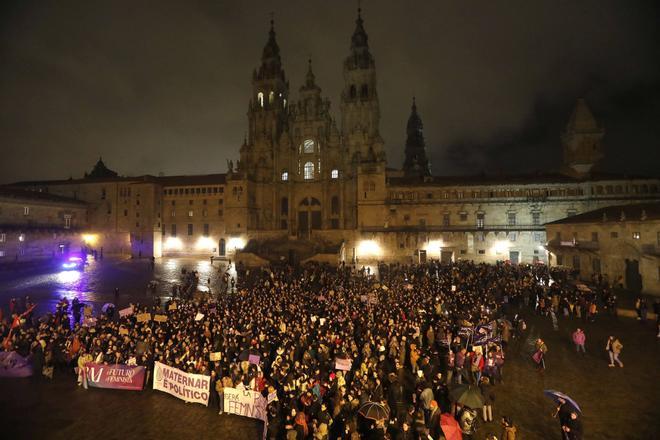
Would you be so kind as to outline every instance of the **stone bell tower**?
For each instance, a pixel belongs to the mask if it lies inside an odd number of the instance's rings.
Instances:
[[[565,129],[561,137],[563,149],[563,169],[565,173],[574,177],[583,177],[589,174],[593,168],[603,156],[602,141],[605,131],[597,122],[587,104],[584,98],[579,98]]]
[[[359,162],[367,158],[371,161],[385,161],[385,156],[382,139],[379,132],[380,110],[377,89],[375,62],[368,45],[368,37],[363,25],[360,8],[358,10],[358,15],[354,32],[351,39],[350,53],[345,59],[343,68],[344,86],[341,98],[341,129],[344,141],[347,145],[351,157],[354,162]]]

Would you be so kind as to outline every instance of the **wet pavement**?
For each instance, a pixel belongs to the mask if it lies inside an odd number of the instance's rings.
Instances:
[[[544,389],[560,390],[575,399],[583,409],[584,439],[657,439],[660,432],[660,385],[658,373],[660,362],[660,339],[655,337],[654,322],[641,323],[633,319],[599,316],[595,324],[559,317],[559,330],[555,332],[549,319],[527,314],[529,327],[525,339],[512,344],[507,353],[504,375],[505,382],[494,389],[496,397],[493,408],[495,423],[482,424],[474,440],[482,440],[489,431],[501,435],[498,420],[504,415],[513,418],[521,439],[561,439],[558,421],[550,416],[555,406],[543,394]],[[0,379],[0,438],[23,439],[160,439],[260,439],[262,431],[261,423],[247,418],[217,414],[215,410],[195,404],[187,404],[162,392],[146,390],[140,392],[97,389],[84,390],[76,385],[73,373],[57,372],[54,380],[35,383],[34,379]],[[0,279],[0,304],[6,309],[9,298],[29,295],[39,306],[38,313],[52,310],[61,295],[71,299],[75,296],[99,309],[105,302],[114,301],[114,287],[120,288],[119,306],[149,298],[145,288],[151,280],[159,281],[159,292],[170,292],[172,283],[177,282],[183,267],[200,271],[201,288],[222,289],[219,271],[225,267],[202,259],[162,259],[151,269],[149,260],[107,259],[92,263],[80,274],[58,272],[10,276]],[[618,336],[624,346],[621,358],[626,368],[609,368],[604,342],[610,334]],[[550,348],[546,357],[547,369],[543,374],[538,373],[530,359],[533,343],[537,337],[542,337]],[[576,354],[569,336],[578,326],[585,329],[587,354],[583,356]]]
[[[163,258],[158,260],[153,269],[148,259],[134,260],[127,258],[106,258],[97,262],[89,257],[84,270],[47,270],[16,274],[4,272],[0,274],[0,305],[7,314],[10,298],[17,298],[22,301],[27,294],[33,303],[37,303],[36,314],[41,315],[55,310],[56,304],[63,296],[71,302],[75,296],[82,302],[92,305],[96,314],[104,304],[115,302],[115,288],[119,288],[119,302],[115,305],[119,308],[127,306],[130,302],[147,301],[153,294],[146,289],[151,281],[159,283],[156,291],[159,296],[171,296],[172,285],[179,282],[182,268],[198,271],[200,279],[199,290],[211,289],[213,293],[225,289],[221,282],[221,271],[226,270],[226,263],[217,261],[211,265],[210,259],[180,258]]]

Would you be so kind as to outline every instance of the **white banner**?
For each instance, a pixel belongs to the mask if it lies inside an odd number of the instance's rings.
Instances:
[[[268,420],[267,409],[267,400],[259,392],[248,390],[241,390],[234,388],[225,387],[223,391],[224,393],[224,411],[228,413],[262,420],[264,423],[264,440],[265,438]]]
[[[166,365],[159,362],[155,362],[155,367],[153,383],[153,389],[165,392],[185,401],[190,402],[199,403],[208,406],[210,383],[210,376],[186,373],[178,369]]]

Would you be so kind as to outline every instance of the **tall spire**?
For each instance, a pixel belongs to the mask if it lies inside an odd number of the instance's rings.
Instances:
[[[308,60],[308,70],[306,76],[306,81],[302,89],[309,90],[315,89],[319,89],[315,82],[315,76],[312,69],[312,61],[311,56]]]
[[[410,177],[417,176],[430,176],[429,162],[426,155],[425,146],[425,142],[423,134],[423,123],[417,111],[415,96],[412,100],[411,112],[407,124],[407,136],[405,150],[405,159],[403,168],[406,176]]]
[[[272,78],[279,75],[281,73],[283,75],[281,63],[280,50],[276,40],[276,34],[274,28],[274,21],[271,16],[270,24],[269,37],[262,53],[262,62],[258,72],[258,77],[261,79],[268,78]]]
[[[373,66],[373,58],[369,51],[368,40],[368,36],[364,28],[364,23],[361,14],[361,8],[358,8],[358,13],[356,21],[356,27],[351,38],[351,55],[347,61],[351,63],[353,68],[368,68]]]

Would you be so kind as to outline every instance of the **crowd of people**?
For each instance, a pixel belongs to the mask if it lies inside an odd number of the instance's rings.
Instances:
[[[113,308],[97,315],[92,322],[82,323],[80,303],[71,305],[63,298],[54,312],[37,318],[28,298],[23,304],[12,303],[11,318],[0,323],[3,349],[30,356],[36,372],[70,371],[89,362],[146,366],[147,376],[145,387],[149,389],[156,360],[181,370],[211,376],[211,408],[223,413],[223,388],[242,387],[260,392],[268,398],[268,439],[386,438],[399,439],[443,439],[440,414],[453,414],[465,438],[470,438],[481,423],[493,438],[516,439],[517,426],[509,415],[493,420],[493,406],[499,383],[503,382],[508,345],[524,336],[526,325],[520,314],[525,306],[539,314],[569,313],[586,320],[594,319],[591,304],[608,297],[600,295],[581,295],[578,288],[561,288],[563,274],[551,274],[546,266],[433,262],[411,266],[380,264],[376,274],[344,264],[334,267],[318,265],[273,267],[248,270],[237,267],[238,281],[223,273],[227,292],[217,295],[195,295],[199,279],[195,272],[183,272],[182,283],[166,297],[155,297],[147,304],[133,304],[134,314],[120,318]],[[385,410],[384,416],[366,418],[359,411],[368,402],[375,402]],[[138,322],[135,315],[146,312],[168,315],[166,322]],[[463,402],[459,394],[476,390],[481,399],[477,405]],[[539,338],[534,354],[540,353],[540,369],[547,347]],[[584,351],[584,338],[573,334],[573,342]],[[258,356],[259,362],[249,362],[246,353]],[[210,354],[221,352],[220,360],[210,361]],[[574,430],[569,439],[581,439],[581,433]]]

